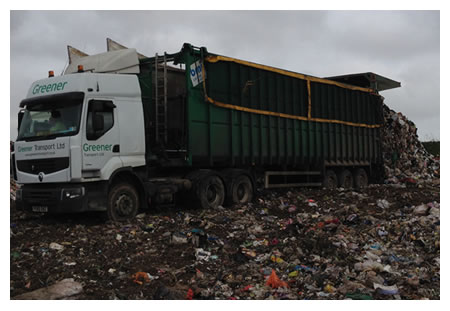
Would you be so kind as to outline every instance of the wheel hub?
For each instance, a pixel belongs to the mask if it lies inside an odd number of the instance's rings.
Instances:
[[[344,183],[344,187],[346,188],[350,188],[352,186],[351,183],[351,179],[350,177],[346,177]]]
[[[118,211],[120,215],[126,215],[130,214],[132,210],[133,202],[131,198],[126,194],[123,194],[119,195],[115,203],[116,210]]]
[[[336,188],[337,186],[337,180],[335,178],[331,177],[329,178],[330,184],[330,185],[332,188]]]
[[[335,178],[332,176],[328,176],[327,179],[327,183],[328,187],[332,189],[337,188],[338,183],[336,178]]]
[[[365,175],[361,174],[359,176],[358,174],[358,178],[357,176],[360,185],[364,187],[367,185],[368,181],[367,182],[367,177]]]
[[[215,186],[214,185],[210,185],[207,190],[207,199],[209,203],[213,203],[216,199],[217,195],[217,190]]]
[[[238,185],[237,190],[237,196],[240,202],[241,201],[244,199],[246,192],[245,185],[241,183],[241,184]]]

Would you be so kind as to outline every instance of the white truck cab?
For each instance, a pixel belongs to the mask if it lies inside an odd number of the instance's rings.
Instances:
[[[94,210],[106,210],[107,205],[105,192],[113,174],[125,169],[137,170],[145,165],[145,144],[143,111],[140,88],[137,76],[132,74],[79,72],[70,73],[37,81],[32,84],[25,99],[19,104],[22,109],[17,139],[14,145],[14,161],[17,182],[23,185],[18,194],[18,208],[39,212],[59,212]]]

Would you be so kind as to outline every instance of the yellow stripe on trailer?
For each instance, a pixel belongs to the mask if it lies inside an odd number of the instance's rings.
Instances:
[[[225,61],[232,62],[264,70],[273,72],[292,77],[304,80],[311,82],[315,82],[332,85],[347,89],[361,91],[370,93],[374,93],[374,89],[360,87],[349,85],[342,83],[320,78],[309,76],[302,74],[284,70],[269,66],[263,65],[242,60],[228,57],[224,56],[216,55],[218,56],[209,56],[205,58],[206,62],[215,63],[221,61]]]
[[[372,125],[345,121],[329,119],[315,118],[311,118],[300,116],[292,115],[288,114],[256,109],[239,106],[224,103],[216,101],[208,96],[206,96],[207,101],[212,104],[218,107],[251,113],[284,118],[304,121],[308,121],[324,123],[328,123],[341,124],[350,126],[370,128],[378,128],[382,126],[381,124],[376,124]]]

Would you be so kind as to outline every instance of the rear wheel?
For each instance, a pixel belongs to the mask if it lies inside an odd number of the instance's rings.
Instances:
[[[368,186],[368,178],[367,174],[365,170],[361,168],[354,170],[353,178],[354,180],[355,189],[359,190]]]
[[[349,189],[353,187],[353,177],[350,171],[346,169],[345,169],[340,172],[338,178],[340,188],[341,187],[346,188],[344,189]]]
[[[334,189],[337,188],[338,184],[338,179],[336,173],[332,170],[327,170],[325,173],[323,181],[323,187],[330,189]]]
[[[120,183],[113,186],[110,190],[108,196],[108,202],[107,215],[109,220],[116,221],[125,221],[134,218],[139,208],[139,199],[138,194],[134,186],[130,184],[126,183]]]
[[[220,177],[212,172],[205,172],[197,177],[194,183],[194,192],[197,203],[199,204],[201,208],[209,209],[217,207],[223,205],[225,197],[225,187]]]
[[[252,201],[253,197],[253,185],[250,179],[247,175],[239,175],[237,178],[233,179],[231,189],[231,199],[232,203],[237,203],[244,204]]]

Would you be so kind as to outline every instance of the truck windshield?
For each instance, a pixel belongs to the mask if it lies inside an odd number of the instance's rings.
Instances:
[[[69,136],[78,133],[80,122],[82,104],[82,100],[73,101],[75,100],[66,101],[62,98],[58,101],[37,100],[26,107],[19,130],[18,136],[17,140],[42,140],[62,136]]]

